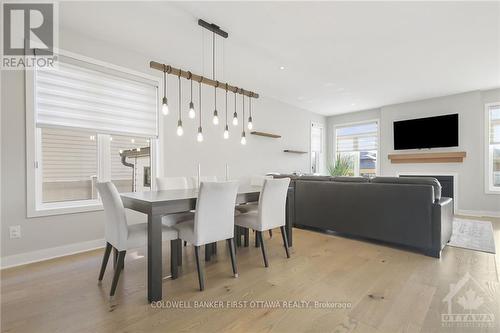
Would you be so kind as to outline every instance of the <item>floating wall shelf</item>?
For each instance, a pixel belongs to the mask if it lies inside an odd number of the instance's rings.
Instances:
[[[262,132],[254,131],[252,131],[251,134],[254,135],[267,137],[274,138],[281,138],[281,135],[274,134]]]
[[[302,151],[294,150],[284,149],[286,150],[282,150],[287,153],[301,154],[305,154],[307,153],[306,151]]]
[[[389,154],[388,157],[391,161],[391,163],[462,163],[464,158],[466,157],[466,152],[437,152],[435,153],[423,153],[401,154]]]

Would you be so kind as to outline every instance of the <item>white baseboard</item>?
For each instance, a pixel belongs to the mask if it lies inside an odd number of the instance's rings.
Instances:
[[[500,217],[500,212],[496,211],[488,211],[470,210],[466,210],[460,209],[456,211],[456,214],[460,215],[464,215],[476,217]]]
[[[98,239],[96,240],[88,241],[56,247],[44,249],[0,258],[0,269],[4,269],[27,264],[37,262],[79,253],[88,251],[104,247],[105,243],[105,239]]]

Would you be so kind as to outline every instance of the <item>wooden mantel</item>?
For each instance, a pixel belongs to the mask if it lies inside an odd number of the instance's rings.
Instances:
[[[462,163],[464,158],[466,157],[466,152],[436,152],[434,153],[422,153],[400,154],[389,154],[388,157],[391,161],[391,163]]]

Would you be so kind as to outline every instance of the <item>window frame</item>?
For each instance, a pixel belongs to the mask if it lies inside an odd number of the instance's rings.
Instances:
[[[500,187],[493,187],[493,172],[492,153],[490,147],[490,108],[494,106],[500,107],[500,100],[499,102],[487,103],[485,104],[484,121],[484,164],[485,162],[484,171],[485,193],[488,194],[493,194],[500,195]]]
[[[310,121],[309,142],[309,173],[312,173],[312,152],[313,154],[312,145],[312,135],[313,127],[316,127],[321,128],[321,137],[320,141],[321,149],[320,153],[317,159],[318,172],[314,173],[316,174],[320,174],[325,171],[324,170],[323,164],[324,160],[325,148],[325,125],[322,123],[314,121]]]
[[[375,172],[375,176],[380,176],[380,161],[381,163],[380,156],[380,118],[372,119],[367,120],[334,124],[333,129],[333,135],[332,139],[333,141],[332,150],[333,154],[331,163],[335,163],[337,152],[336,145],[337,147],[337,131],[339,127],[344,127],[370,123],[377,123],[377,156]]]
[[[80,200],[42,203],[42,171],[43,166],[39,163],[41,156],[41,128],[36,128],[35,109],[35,69],[25,69],[26,129],[26,168],[27,218],[36,217],[96,211],[103,209],[101,199]],[[55,53],[94,65],[103,67],[109,70],[136,76],[151,81],[156,87],[156,97],[157,137],[147,137],[150,139],[151,189],[155,188],[156,176],[160,170],[160,165],[158,156],[160,139],[163,128],[159,120],[160,114],[159,91],[163,88],[159,78],[126,68],[59,49]],[[97,176],[99,181],[106,181],[110,179],[109,142],[105,144],[104,136],[115,135],[128,135],[119,133],[103,133],[97,132]]]

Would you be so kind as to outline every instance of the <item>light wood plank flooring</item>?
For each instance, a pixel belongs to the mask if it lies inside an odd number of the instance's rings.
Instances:
[[[1,271],[1,332],[259,332],[499,332],[500,328],[499,256],[450,247],[445,248],[441,259],[435,259],[395,247],[354,239],[295,229],[292,259],[286,259],[279,232],[271,239],[266,235],[270,267],[264,269],[260,248],[239,248],[237,254],[240,278],[232,278],[231,266],[225,243],[220,242],[217,257],[205,266],[206,278],[206,290],[199,293],[192,248],[188,246],[184,252],[184,265],[178,280],[164,280],[164,306],[169,306],[168,301],[187,301],[183,305],[193,308],[153,308],[146,300],[146,262],[143,249],[128,252],[115,300],[110,302],[108,298],[112,275],[111,260],[102,285],[96,284],[102,254],[99,250]],[[458,282],[468,271],[489,296],[481,299],[486,312],[494,314],[494,328],[442,328],[441,313],[447,313],[447,305],[443,300],[450,289],[450,284]],[[298,301],[349,302],[352,307],[340,309],[297,308],[300,303],[290,303],[288,308],[251,307],[250,301]],[[195,301],[241,301],[248,301],[247,308],[196,309]],[[489,219],[494,222],[497,251],[500,251],[500,219]],[[167,275],[170,267],[166,261],[164,270]],[[167,247],[163,252],[168,258]]]

